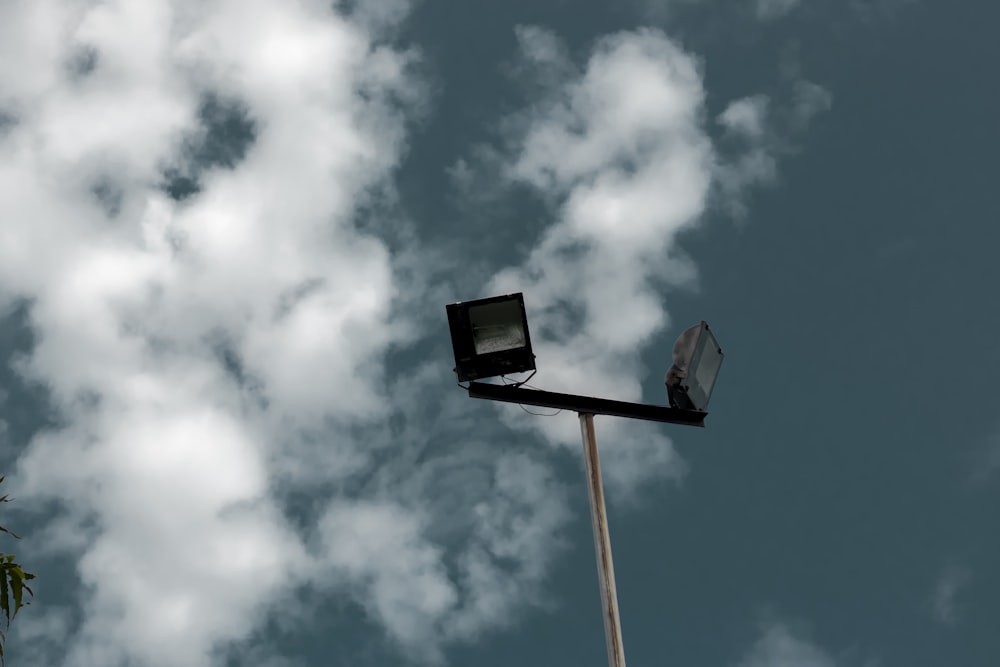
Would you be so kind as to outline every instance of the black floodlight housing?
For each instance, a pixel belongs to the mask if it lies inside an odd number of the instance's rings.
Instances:
[[[665,382],[667,386],[669,400],[672,407],[690,410],[705,411],[723,360],[724,353],[705,321],[686,329],[678,338],[673,348],[673,364],[666,374]]]
[[[446,306],[455,359],[455,371],[460,382],[535,370],[535,360],[532,352],[522,292],[472,301],[450,304]]]

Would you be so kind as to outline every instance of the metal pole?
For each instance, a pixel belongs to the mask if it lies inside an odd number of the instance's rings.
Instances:
[[[610,541],[594,424],[594,414],[579,413],[586,469],[599,582],[605,628],[609,667],[625,667],[624,654]]]

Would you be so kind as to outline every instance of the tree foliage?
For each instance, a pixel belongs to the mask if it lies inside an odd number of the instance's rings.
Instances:
[[[8,629],[11,621],[22,607],[28,604],[24,599],[24,591],[33,597],[34,593],[26,582],[34,579],[35,575],[23,570],[20,564],[16,562],[14,555],[0,552],[0,569],[4,570],[0,576],[0,608],[6,621],[6,625]],[[5,664],[4,647],[6,640],[6,633],[0,629],[0,664]],[[17,534],[0,525],[0,532],[5,533],[15,539],[20,539]],[[0,503],[5,503],[13,500],[5,494],[0,497]],[[4,477],[0,476],[0,483],[4,482]]]

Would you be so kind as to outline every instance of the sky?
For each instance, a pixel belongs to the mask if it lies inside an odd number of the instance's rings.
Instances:
[[[470,399],[455,383],[445,304],[523,291],[542,389],[665,405],[662,380],[676,335],[704,318],[727,353],[704,429],[596,417],[627,663],[693,667],[995,667],[1000,659],[1000,394],[996,388],[1000,223],[995,163],[1000,141],[995,3],[918,0],[650,0],[588,1],[320,0],[6,0],[0,4],[0,474],[11,497],[1,522],[22,536],[2,545],[37,575],[34,598],[9,628],[6,658],[29,667],[217,667],[603,665],[606,656],[577,417]]]

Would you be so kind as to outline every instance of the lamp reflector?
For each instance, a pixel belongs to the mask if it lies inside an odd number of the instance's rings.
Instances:
[[[495,303],[471,307],[469,313],[472,330],[474,346],[476,354],[485,354],[525,347],[526,339],[522,319],[521,305],[516,301],[510,300]]]

